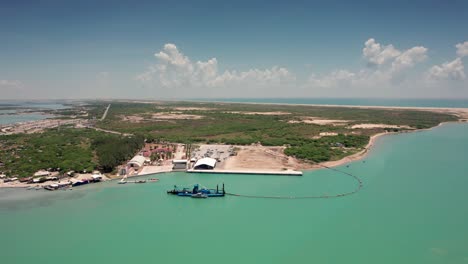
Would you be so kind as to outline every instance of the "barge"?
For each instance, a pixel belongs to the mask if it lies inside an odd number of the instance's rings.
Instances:
[[[226,193],[225,192],[224,184],[222,185],[222,189],[220,190],[218,185],[217,184],[216,189],[212,189],[200,188],[199,184],[195,184],[193,188],[184,188],[180,189],[176,186],[175,185],[173,190],[168,190],[167,193],[170,194],[176,195],[182,197],[202,198],[217,197],[224,197]]]

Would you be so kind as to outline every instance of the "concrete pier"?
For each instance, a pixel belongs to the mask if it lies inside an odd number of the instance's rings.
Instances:
[[[212,170],[200,170],[190,169],[186,171],[189,173],[198,173],[219,174],[243,174],[264,175],[272,175],[293,176],[301,176],[304,174],[300,171],[287,170],[283,171],[270,171],[248,170],[216,170],[218,169]]]

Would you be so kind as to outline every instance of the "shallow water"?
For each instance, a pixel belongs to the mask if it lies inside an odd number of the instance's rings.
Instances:
[[[468,124],[447,124],[432,130],[408,134],[393,135],[380,138],[365,161],[355,162],[340,168],[360,176],[364,182],[364,188],[355,195],[334,199],[306,200],[274,200],[233,197],[201,199],[181,198],[164,193],[174,185],[189,185],[197,182],[210,188],[224,182],[228,192],[270,195],[305,195],[332,194],[355,189],[356,183],[351,178],[328,170],[306,172],[303,177],[235,175],[205,175],[174,173],[156,175],[161,180],[156,183],[119,185],[113,182],[92,185],[68,191],[49,192],[0,189],[0,247],[2,263],[204,263],[210,261],[221,261],[225,263],[422,263],[468,263],[468,208],[464,205],[468,198]]]
[[[41,120],[53,117],[53,115],[41,114],[37,113],[25,114],[21,113],[23,114],[4,114],[0,115],[0,125],[15,124],[15,123],[24,122],[34,121]]]
[[[20,113],[26,108],[30,108],[40,110],[55,110],[68,108],[69,107],[62,104],[54,103],[44,103],[20,102],[16,102],[0,101],[0,105],[2,102],[9,106],[7,107],[12,107],[15,109],[4,109],[0,110],[0,125],[15,124],[15,123],[33,121],[41,120],[54,117],[52,115],[37,113]]]

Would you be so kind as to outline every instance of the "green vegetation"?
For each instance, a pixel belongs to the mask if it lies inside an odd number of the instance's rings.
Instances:
[[[128,138],[87,129],[62,128],[60,129],[52,129],[40,134],[19,134],[4,136],[0,136],[0,161],[4,164],[0,169],[9,175],[17,175],[21,177],[31,176],[35,172],[41,169],[45,169],[58,170],[62,172],[66,172],[71,170],[78,171],[91,171],[94,169],[100,169],[109,172],[117,165],[126,160],[137,152],[141,147],[143,143],[143,138],[139,137]]]
[[[115,167],[132,158],[135,153],[136,152],[143,147],[144,142],[143,138],[138,136],[134,137],[120,137],[113,135],[101,135],[93,140],[92,145],[98,157],[98,163],[101,169],[105,172],[111,172]]]
[[[285,150],[285,155],[294,156],[298,158],[315,162],[320,162],[339,159],[356,152],[366,145],[369,140],[369,136],[344,135],[340,135],[333,137],[325,137],[315,140],[308,140],[287,148]]]

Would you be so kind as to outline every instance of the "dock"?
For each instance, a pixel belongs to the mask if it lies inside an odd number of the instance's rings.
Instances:
[[[270,171],[264,170],[266,171],[252,170],[217,170],[219,169],[211,170],[202,170],[190,169],[186,171],[189,173],[196,173],[217,174],[242,174],[263,175],[270,175],[291,176],[301,176],[303,175],[302,171],[284,170],[286,171]]]

